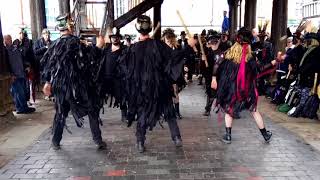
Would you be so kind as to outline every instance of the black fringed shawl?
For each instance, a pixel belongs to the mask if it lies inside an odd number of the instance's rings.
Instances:
[[[97,68],[100,64],[96,62],[95,53],[96,55],[95,48],[88,48],[81,44],[78,37],[70,35],[65,35],[53,42],[41,60],[41,65],[43,68],[42,76],[46,81],[51,83],[52,88],[52,92],[55,98],[58,113],[62,113],[62,104],[66,102],[70,104],[70,109],[73,116],[74,117],[78,127],[83,127],[83,117],[87,115],[89,111],[91,111],[93,107],[90,101],[93,98],[97,98],[96,94],[99,94],[99,88],[95,88],[95,83]]]
[[[175,113],[172,100],[174,94],[172,85],[178,78],[181,75],[183,67],[183,53],[176,53],[180,51],[173,51],[164,43],[156,40],[148,39],[147,40],[138,42],[127,49],[123,56],[121,57],[120,61],[126,84],[126,99],[128,103],[128,112],[134,112],[128,114],[132,117],[128,117],[129,121],[133,121],[134,120],[138,110],[142,108],[142,115],[145,118],[138,118],[142,120],[141,125],[150,129],[151,131],[163,114],[166,121],[175,118]]]
[[[246,83],[245,84],[246,93],[244,95],[245,98],[242,99],[240,103],[236,97],[237,89],[237,77],[240,65],[236,63],[231,60],[222,60],[218,70],[216,66],[214,74],[218,75],[217,76],[218,87],[217,90],[217,102],[216,100],[217,105],[223,109],[223,111],[233,116],[234,109],[236,102],[243,104],[245,108],[251,111],[255,111],[257,106],[258,96],[256,90],[256,84],[255,79],[258,73],[257,68],[257,64],[254,58],[252,58],[244,65],[246,66],[245,79]]]

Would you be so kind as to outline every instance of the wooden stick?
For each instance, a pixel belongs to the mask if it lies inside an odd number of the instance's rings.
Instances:
[[[206,67],[208,67],[208,63],[207,58],[205,54],[203,45],[201,41],[201,36],[198,36],[198,39],[200,46],[202,56],[206,58],[203,59],[205,62]]]
[[[155,35],[160,28],[160,22],[158,22],[156,27],[154,29],[153,33],[151,37],[153,39]]]
[[[186,33],[189,39],[193,37],[192,36],[189,31],[183,19],[183,18],[180,13],[178,9],[177,11],[176,11],[179,18],[181,22],[183,27],[184,27]]]
[[[93,23],[89,17],[87,16],[86,15],[87,22],[88,22],[90,26],[92,26],[94,32],[98,37],[99,33],[99,32],[95,27]]]
[[[315,73],[314,85],[312,90],[312,94],[316,94],[317,82],[318,73]]]

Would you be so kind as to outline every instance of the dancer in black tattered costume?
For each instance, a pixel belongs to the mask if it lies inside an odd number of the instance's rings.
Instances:
[[[107,94],[107,103],[111,104],[108,106],[120,107],[121,111],[121,119],[124,123],[127,118],[127,106],[123,96],[125,95],[124,85],[121,79],[120,69],[119,64],[119,58],[123,53],[126,46],[122,45],[120,40],[122,39],[122,35],[120,33],[120,29],[114,28],[111,35],[109,35],[110,42],[111,43],[107,42],[102,50],[96,48],[96,57],[100,58],[99,62],[101,63],[98,74],[99,74],[98,83],[101,84],[102,89],[101,90],[101,97],[104,98]]]
[[[138,151],[142,153],[145,149],[144,145],[145,141],[145,137],[147,129],[152,130],[156,125],[162,115],[169,125],[172,139],[177,147],[182,145],[181,135],[176,120],[176,115],[172,99],[174,97],[173,84],[181,74],[182,69],[183,59],[174,57],[171,49],[164,43],[160,41],[151,39],[149,35],[152,29],[150,17],[142,15],[137,20],[136,29],[140,34],[138,42],[130,46],[124,54],[125,54],[121,59],[121,65],[122,65],[126,81],[126,88],[128,107],[128,126],[130,126],[134,120],[137,120],[137,130],[136,128],[137,145]]]
[[[100,89],[96,84],[94,79],[97,79],[96,71],[99,64],[96,59],[93,47],[87,47],[83,44],[80,43],[80,39],[77,37],[72,35],[72,21],[68,14],[57,17],[58,24],[58,28],[60,31],[61,37],[54,41],[40,62],[43,68],[43,77],[46,81],[43,91],[48,96],[52,93],[55,98],[55,105],[56,113],[54,118],[52,130],[53,132],[52,144],[54,149],[60,149],[60,142],[62,138],[63,130],[66,125],[66,119],[70,110],[78,127],[83,127],[83,117],[88,115],[93,139],[99,149],[106,149],[106,144],[102,139],[99,124],[102,124],[99,114],[101,107],[102,109],[103,101],[99,96],[101,87]]]
[[[173,57],[178,58],[176,59],[178,62],[185,63],[182,61],[178,59],[184,58],[186,52],[184,51],[178,43],[176,37],[175,33],[174,35],[174,30],[170,28],[168,28],[164,30],[162,36],[162,41],[164,42],[172,49]],[[186,81],[185,80],[183,71],[181,69],[181,73],[177,80],[174,82],[173,86],[174,92],[174,96],[173,101],[176,113],[176,116],[180,119],[182,119],[182,116],[180,112],[180,101],[179,94],[186,85]]]
[[[212,89],[211,86],[212,76],[213,72],[213,68],[216,61],[223,56],[223,51],[221,51],[220,46],[220,34],[219,34],[215,31],[210,31],[209,30],[207,39],[209,47],[208,49],[207,47],[207,54],[202,56],[206,56],[207,61],[208,65],[209,66],[204,69],[205,84],[207,99],[205,108],[205,112],[202,114],[205,116],[209,116],[211,111],[213,102],[216,97],[216,90]],[[202,57],[202,61],[204,61],[205,57]]]
[[[270,141],[272,134],[271,132],[266,130],[263,119],[257,109],[258,94],[256,82],[257,74],[275,64],[275,60],[270,63],[263,66],[259,65],[252,54],[250,45],[252,38],[251,31],[241,28],[238,33],[237,37],[237,41],[226,54],[225,59],[220,58],[215,64],[213,74],[212,83],[211,85],[213,89],[217,89],[217,107],[225,112],[226,133],[222,140],[226,143],[231,143],[231,132],[234,110],[235,112],[235,104],[238,103],[245,108],[249,110],[252,114],[266,142]]]

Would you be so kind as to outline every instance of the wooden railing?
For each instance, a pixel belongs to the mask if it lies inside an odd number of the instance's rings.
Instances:
[[[108,22],[111,22],[112,26],[120,28],[136,18],[139,15],[146,12],[148,10],[153,7],[157,4],[162,2],[164,0],[113,0],[113,11],[114,17],[110,16],[106,12],[105,14],[107,8],[109,13],[110,9],[105,7],[110,4],[112,4],[112,0],[76,0],[74,6],[71,12],[72,16],[75,21],[75,26],[76,34],[79,35],[83,32],[88,33],[95,31],[96,32],[100,30],[104,21],[104,17],[108,17],[106,23],[103,24],[108,24]],[[105,29],[106,27],[101,28]]]

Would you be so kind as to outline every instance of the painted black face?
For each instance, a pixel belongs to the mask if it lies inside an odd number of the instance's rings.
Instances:
[[[117,36],[111,36],[111,43],[114,45],[119,45],[120,43],[120,38]]]

